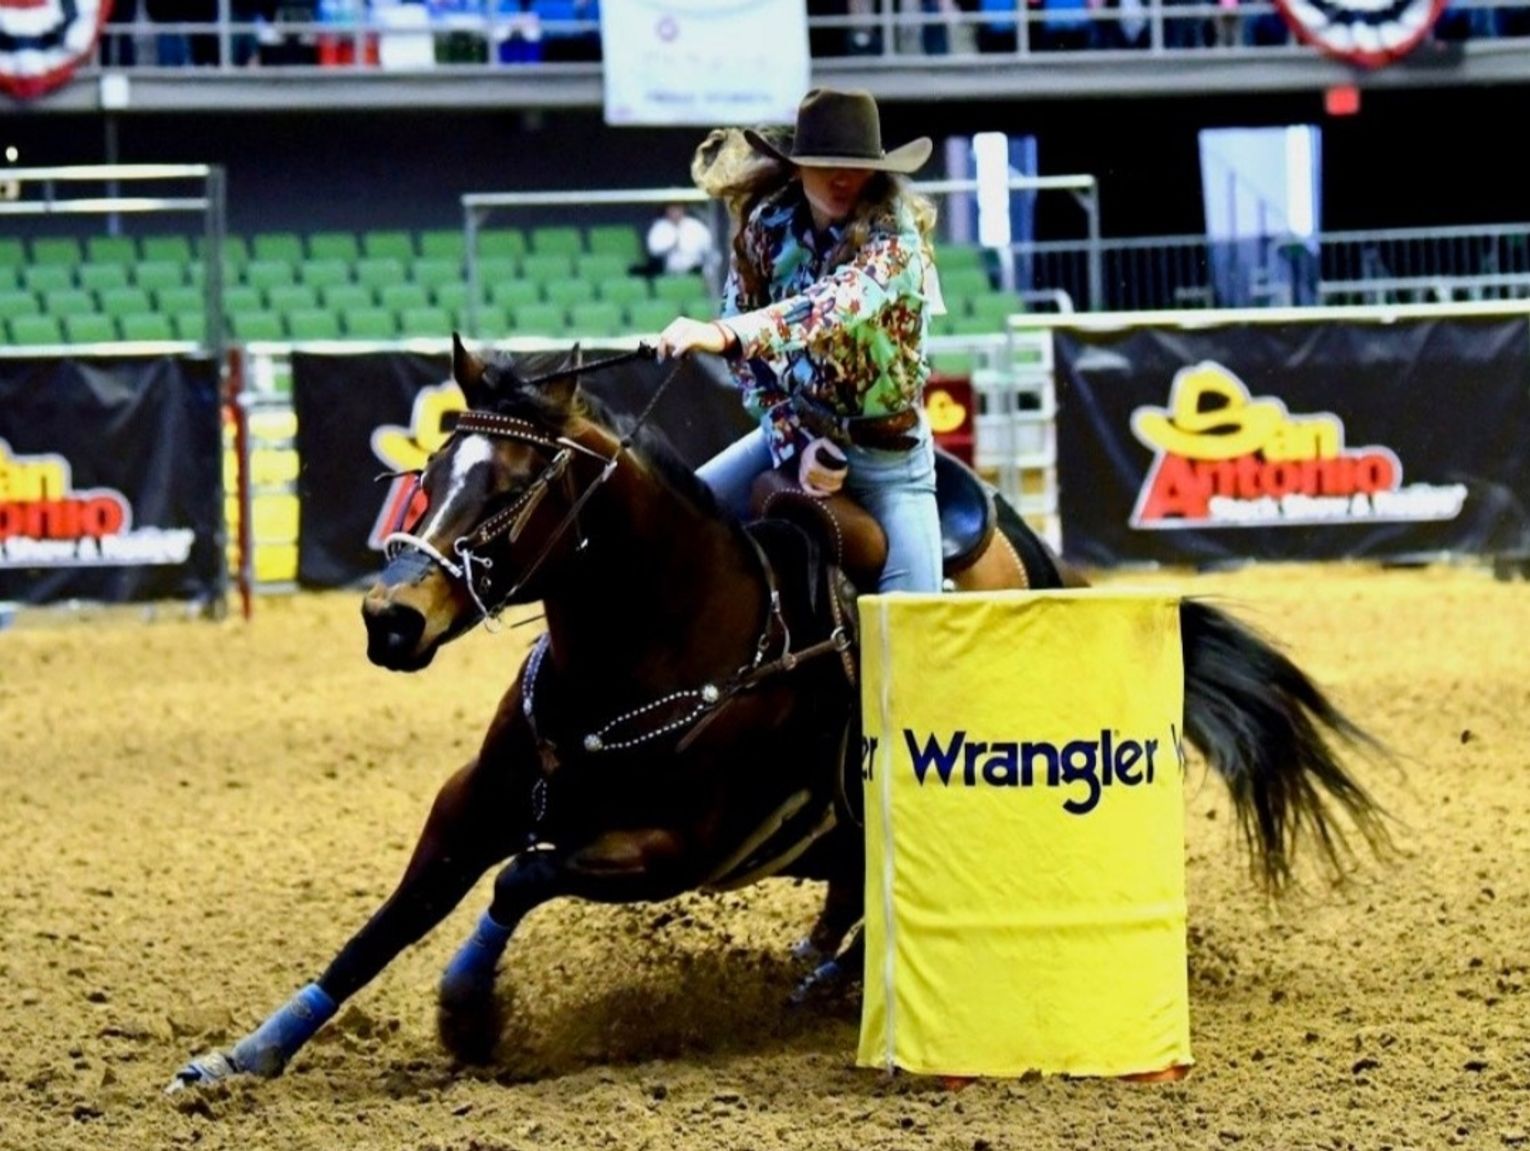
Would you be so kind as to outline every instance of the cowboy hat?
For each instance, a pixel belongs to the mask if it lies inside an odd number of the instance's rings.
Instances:
[[[751,146],[789,164],[804,167],[837,168],[858,168],[907,174],[915,171],[929,159],[933,145],[929,137],[921,137],[888,152],[882,148],[879,112],[873,96],[864,90],[841,91],[825,88],[811,89],[800,103],[790,152],[783,152],[756,130],[746,129],[744,134]]]

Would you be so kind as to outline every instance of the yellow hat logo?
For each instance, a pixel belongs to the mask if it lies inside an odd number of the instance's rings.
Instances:
[[[1215,460],[1234,459],[1260,450],[1286,419],[1283,406],[1278,400],[1253,399],[1244,384],[1219,364],[1205,362],[1180,370],[1172,384],[1169,408],[1140,407],[1131,417],[1132,432],[1147,445],[1159,451],[1192,459]]]
[[[926,396],[926,413],[932,432],[939,434],[943,434],[955,431],[965,424],[968,414],[968,408],[957,401],[944,389],[935,389]]]
[[[422,470],[430,456],[444,445],[451,434],[442,428],[445,415],[467,409],[465,399],[459,387],[453,382],[423,388],[415,397],[409,428],[392,425],[382,425],[375,429],[371,438],[372,450],[390,470],[402,472]]]

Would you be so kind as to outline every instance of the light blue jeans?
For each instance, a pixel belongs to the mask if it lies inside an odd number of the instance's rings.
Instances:
[[[942,588],[942,545],[936,497],[933,439],[923,414],[914,435],[919,443],[908,451],[889,451],[852,445],[843,449],[850,463],[844,489],[881,524],[888,538],[888,554],[878,591],[939,592]],[[756,477],[774,466],[763,429],[756,429],[727,447],[698,469],[697,474],[710,487],[721,503],[742,518],[747,516],[750,490]]]

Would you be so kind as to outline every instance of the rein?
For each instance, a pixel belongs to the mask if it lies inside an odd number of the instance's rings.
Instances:
[[[384,539],[384,551],[390,562],[404,546],[420,552],[466,588],[489,631],[502,610],[529,583],[570,527],[577,527],[580,511],[609,479],[682,366],[678,361],[660,382],[642,410],[609,457],[565,436],[553,437],[527,421],[490,411],[470,410],[459,416],[453,434],[461,432],[519,441],[552,453],[552,459],[515,501],[452,543],[455,561],[425,538],[402,530],[393,531]],[[568,511],[512,587],[497,597],[492,607],[485,600],[485,593],[492,596],[486,577],[495,564],[481,550],[504,536],[513,545],[555,482],[561,478],[568,478],[572,500]],[[636,350],[552,372],[522,382],[532,387],[555,379],[586,374],[635,361],[657,358],[654,348],[642,343]],[[573,476],[568,467],[577,452],[603,464],[597,476],[577,497],[573,497]],[[588,545],[581,528],[578,550]]]

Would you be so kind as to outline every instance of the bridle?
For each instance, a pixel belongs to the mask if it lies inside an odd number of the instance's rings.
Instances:
[[[637,418],[608,456],[566,436],[554,436],[528,421],[490,411],[470,410],[460,414],[452,434],[476,434],[523,443],[551,456],[548,463],[511,505],[497,511],[451,543],[455,560],[428,540],[403,529],[402,523],[384,539],[384,552],[390,563],[408,548],[421,554],[464,587],[490,631],[500,612],[524,590],[571,527],[577,531],[579,552],[589,544],[578,517],[585,506],[610,478],[681,366],[678,361],[660,382]],[[570,508],[513,585],[496,596],[491,586],[494,560],[484,551],[504,538],[513,546],[551,489],[561,479],[566,481]],[[558,378],[585,374],[641,359],[653,359],[657,353],[649,345],[642,345],[635,351],[560,370],[523,382],[530,387]],[[600,461],[601,468],[592,481],[576,495],[572,463],[577,455]],[[403,502],[405,516],[410,501]]]

